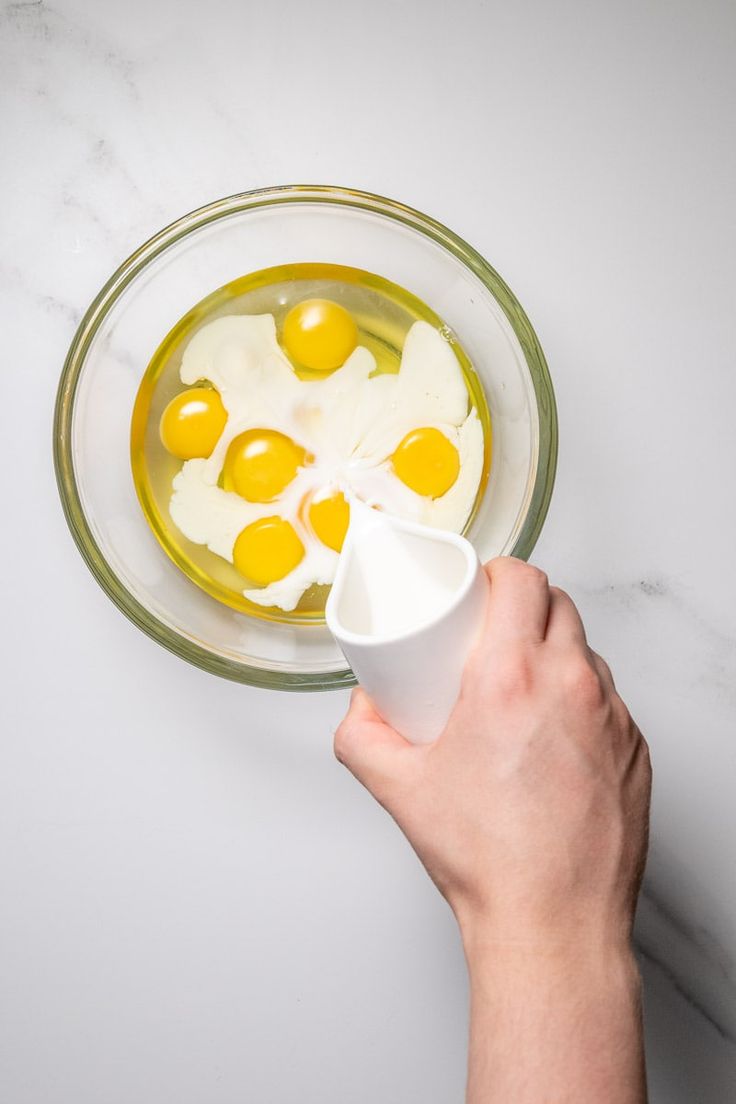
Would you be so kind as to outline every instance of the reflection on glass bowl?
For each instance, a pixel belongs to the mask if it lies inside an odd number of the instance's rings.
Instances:
[[[393,201],[356,191],[331,187],[295,186],[249,192],[209,204],[170,225],[135,252],[108,281],[83,318],[67,356],[59,388],[54,427],[54,455],[61,498],[72,533],[93,574],[120,609],[153,638],[177,654],[207,670],[246,683],[280,689],[321,690],[352,684],[353,677],[324,624],[295,625],[258,620],[226,607],[195,587],[161,551],[136,500],[129,464],[130,417],[140,379],[153,351],[179,318],[207,294],[248,271],[307,260],[352,266],[378,273],[415,293],[453,329],[482,382],[492,414],[493,448],[490,479],[468,535],[484,559],[503,553],[528,558],[544,522],[553,486],[557,451],[557,424],[553,390],[541,348],[523,310],[498,274],[466,243],[433,219]]]

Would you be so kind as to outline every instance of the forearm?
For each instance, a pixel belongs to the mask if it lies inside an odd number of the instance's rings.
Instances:
[[[633,956],[627,947],[587,951],[580,947],[558,948],[500,944],[477,934],[464,938],[472,988],[467,1104],[591,1104],[645,1104],[646,1094],[642,1037],[639,975]]]

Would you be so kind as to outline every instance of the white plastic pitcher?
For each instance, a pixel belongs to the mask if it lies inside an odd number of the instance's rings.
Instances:
[[[458,698],[464,664],[482,628],[490,585],[473,546],[462,536],[393,518],[352,498],[350,525],[326,609],[326,623],[362,686],[370,696],[382,717],[407,739],[415,743],[429,743],[440,735]]]

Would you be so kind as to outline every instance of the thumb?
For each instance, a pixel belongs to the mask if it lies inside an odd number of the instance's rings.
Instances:
[[[349,710],[336,732],[334,740],[334,751],[337,759],[381,802],[392,783],[398,780],[410,767],[420,749],[411,744],[385,722],[379,715],[365,691],[358,687],[352,693]]]

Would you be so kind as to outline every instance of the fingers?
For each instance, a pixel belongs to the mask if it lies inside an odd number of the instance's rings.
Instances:
[[[335,734],[334,749],[337,759],[350,770],[361,783],[380,800],[391,782],[399,779],[420,750],[412,745],[381,719],[366,692],[359,687],[353,691],[348,712]]]
[[[610,693],[615,693],[615,685],[609,666],[603,658],[588,647],[583,623],[576,606],[568,594],[559,588],[550,586],[550,603],[546,639],[550,643],[564,647],[578,647],[584,649],[588,660],[595,670],[603,687]]]
[[[544,640],[549,611],[550,595],[547,577],[540,569],[512,557],[499,557],[486,564],[486,571],[491,582],[486,624],[486,637],[488,642],[501,647],[511,644],[535,644]]]
[[[586,640],[584,627],[576,606],[567,593],[556,587],[550,587],[550,596],[549,613],[546,631],[546,641],[564,646],[576,645],[585,646]]]

